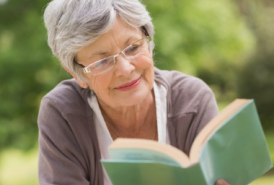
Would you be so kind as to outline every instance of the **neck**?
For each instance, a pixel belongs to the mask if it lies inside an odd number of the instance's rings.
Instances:
[[[105,104],[99,102],[103,117],[110,132],[113,139],[116,139],[117,137],[138,138],[157,139],[157,128],[156,113],[156,109],[153,90],[148,97],[138,104],[133,106],[125,107],[121,107],[114,109],[104,105]]]

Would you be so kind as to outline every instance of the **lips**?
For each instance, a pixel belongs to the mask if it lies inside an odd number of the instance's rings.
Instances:
[[[141,77],[139,77],[139,78],[128,83],[123,84],[115,88],[117,90],[125,91],[130,90],[134,88],[139,85],[140,81],[141,81]]]

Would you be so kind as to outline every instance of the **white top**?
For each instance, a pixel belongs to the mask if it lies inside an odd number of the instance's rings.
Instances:
[[[167,130],[167,101],[166,99],[167,95],[167,91],[165,87],[157,83],[155,81],[153,85],[156,105],[157,127],[158,135],[158,142],[168,144],[170,144],[169,137]],[[97,99],[94,93],[92,95],[88,97],[88,102],[90,106],[93,110],[94,112],[94,116],[93,116],[97,135],[98,139],[101,156],[102,159],[109,159],[110,157],[108,151],[108,147],[113,141],[113,140],[102,116]],[[112,185],[112,184],[105,170],[106,169],[103,169],[104,177],[104,185]]]

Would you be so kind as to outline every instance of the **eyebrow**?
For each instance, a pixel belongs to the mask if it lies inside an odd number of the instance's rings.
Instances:
[[[133,37],[129,37],[124,44],[125,46],[126,48],[128,44],[129,46],[129,41],[134,38],[136,37],[131,36]]]
[[[100,51],[93,53],[91,56],[91,57],[97,55],[105,55],[109,52],[105,51]],[[89,58],[90,58],[90,57],[89,56]]]
[[[95,56],[103,56],[107,54],[109,52],[105,51],[98,51],[94,53],[87,58],[88,60],[94,57]]]

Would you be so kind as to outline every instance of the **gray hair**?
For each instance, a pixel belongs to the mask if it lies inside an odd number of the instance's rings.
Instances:
[[[136,28],[144,27],[149,35],[153,38],[149,45],[149,50],[152,56],[154,45],[153,41],[154,29],[150,16],[144,5],[137,0],[52,0],[47,6],[44,13],[44,20],[48,35],[48,44],[51,49],[53,54],[58,58],[63,66],[75,74],[76,77],[84,83],[86,80],[83,74],[82,68],[75,64],[73,61],[77,53],[84,47],[92,43],[100,36],[108,31],[112,26],[118,14],[125,22]]]

